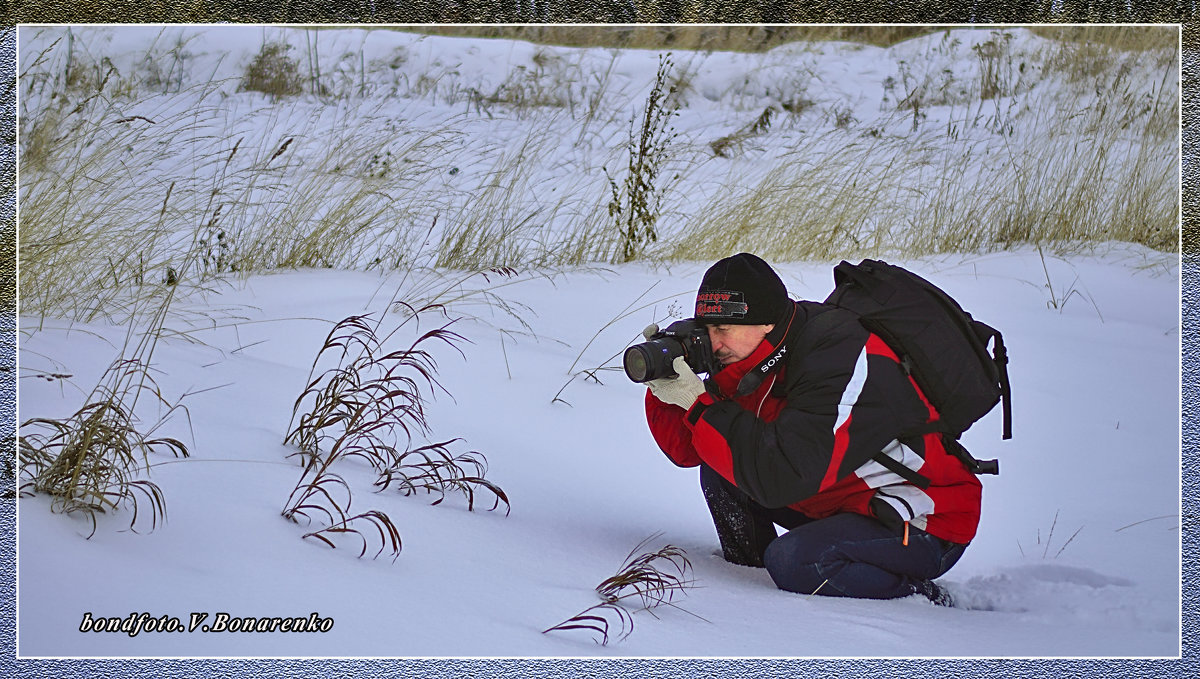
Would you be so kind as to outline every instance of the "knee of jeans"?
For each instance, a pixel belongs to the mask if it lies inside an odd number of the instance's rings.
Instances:
[[[773,571],[771,564],[779,562],[779,555],[782,550],[780,546],[781,542],[781,538],[776,538],[769,543],[764,552],[763,558],[764,564],[769,571]]]
[[[768,545],[763,556],[763,565],[778,588],[791,590],[789,573],[793,569],[788,566],[790,561],[786,555],[787,550],[783,545],[783,541],[777,538]]]
[[[796,546],[779,537],[769,544],[764,554],[764,566],[776,586],[783,590],[806,594],[811,594],[820,588],[825,578],[821,573],[820,564],[812,561],[796,550]]]
[[[794,570],[799,567],[806,566],[815,566],[819,560],[815,554],[806,553],[805,545],[791,538],[790,534],[786,533],[770,542],[765,551],[763,559],[764,564],[769,572],[778,573]]]

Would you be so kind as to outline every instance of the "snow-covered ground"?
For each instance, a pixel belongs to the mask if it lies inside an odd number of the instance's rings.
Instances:
[[[404,546],[399,557],[360,558],[351,539],[331,550],[279,515],[302,472],[282,440],[315,356],[333,323],[356,313],[383,314],[390,299],[419,287],[405,272],[299,270],[235,278],[180,300],[167,326],[186,335],[165,339],[154,354],[153,375],[165,396],[184,402],[160,431],[188,443],[189,459],[153,458],[152,479],[166,495],[168,521],[151,533],[131,534],[127,512],[102,517],[93,537],[87,520],[51,513],[43,495],[18,501],[18,652],[21,657],[140,656],[592,657],[1173,656],[1180,654],[1180,273],[1178,256],[1111,242],[1062,258],[1031,249],[898,260],[951,292],[967,310],[1003,331],[1012,361],[1014,439],[1002,443],[998,411],[977,424],[963,440],[978,458],[1000,458],[1002,475],[986,478],[980,535],[946,578],[972,608],[939,608],[924,600],[860,601],[794,595],[776,590],[764,572],[723,562],[693,470],[677,470],[657,449],[644,424],[641,389],[610,368],[589,381],[580,371],[617,365],[616,355],[649,323],[685,313],[708,262],[627,265],[474,277],[466,285],[489,288],[511,313],[477,295],[450,305],[451,328],[471,342],[434,348],[443,392],[429,405],[430,442],[462,437],[454,452],[479,451],[488,459],[487,475],[511,500],[511,512],[489,511],[486,491],[469,512],[463,498],[372,492],[370,468],[349,460],[335,468],[353,490],[353,509],[384,511],[398,526]],[[24,317],[20,351],[19,418],[64,417],[77,409],[126,340],[124,326]],[[669,543],[686,550],[697,585],[669,607],[634,614],[633,633],[604,647],[584,631],[541,632],[598,602],[592,588],[615,572],[631,549],[651,536],[651,550]],[[720,83],[780,82],[753,56],[704,55],[711,72],[697,70],[692,114],[724,129],[781,96]],[[81,632],[85,618],[123,618],[143,612],[188,624],[193,613],[263,618],[319,617],[334,624],[321,633]],[[861,71],[883,58],[848,59],[863,50],[837,45],[824,56],[798,49],[806,67],[864,111],[881,109],[883,71]],[[399,36],[409,58],[452,65],[463,73],[469,55],[502,83],[510,53],[534,51],[526,44]],[[832,285],[831,262],[775,262],[793,298],[822,299]],[[263,29],[210,29],[200,41],[209,60],[228,48],[233,62],[257,51]],[[645,93],[658,58],[648,52],[628,57],[639,84],[612,88]],[[927,53],[941,36],[889,50],[888,63]],[[144,53],[146,34],[117,32],[112,45]],[[329,32],[322,39],[362,40],[360,32]],[[393,340],[397,347],[412,339],[410,323]],[[231,107],[256,96],[230,90]],[[770,56],[787,70],[787,47]],[[423,316],[422,332],[442,322]],[[980,32],[955,32],[968,43]]]
[[[209,301],[238,309],[238,321],[191,333],[196,343],[166,342],[155,357],[157,380],[168,395],[199,392],[185,400],[192,425],[175,416],[167,430],[187,440],[193,457],[156,466],[151,477],[165,492],[170,520],[150,535],[125,532],[128,516],[106,516],[90,541],[86,522],[49,513],[46,497],[23,499],[19,509],[19,638],[21,655],[648,656],[1126,656],[1173,655],[1179,652],[1179,278],[1176,257],[1116,245],[1102,255],[1047,260],[1052,281],[1080,290],[1059,311],[1049,307],[1041,258],[1035,251],[904,261],[953,293],[966,307],[1005,332],[1012,359],[1015,437],[1002,444],[997,412],[978,423],[966,437],[977,457],[1000,457],[1002,475],[985,479],[984,513],[978,538],[947,577],[983,610],[943,609],[922,600],[854,601],[792,595],[775,590],[765,573],[721,561],[694,471],[677,469],[658,452],[643,422],[641,389],[613,370],[600,373],[603,385],[577,378],[552,402],[575,369],[599,367],[670,307],[685,308],[704,268],[699,264],[655,270],[639,265],[524,280],[505,289],[507,299],[527,305],[532,336],[503,337],[513,318],[466,319],[451,326],[473,343],[436,353],[445,394],[430,407],[434,440],[458,437],[488,457],[488,477],[506,490],[512,512],[468,511],[460,497],[432,507],[424,497],[371,492],[369,471],[348,461],[340,472],[353,485],[356,510],[381,509],[395,521],[404,539],[400,558],[357,559],[354,544],[330,550],[278,515],[301,473],[281,444],[295,400],[333,320],[378,309],[393,282],[373,274],[305,271],[251,277]],[[539,633],[597,602],[591,588],[615,572],[629,549],[657,532],[654,550],[668,542],[687,550],[698,585],[671,609],[635,616],[635,630],[625,641],[600,647],[584,632]],[[78,632],[83,616],[169,615],[307,616],[314,611],[337,622],[326,634],[103,634]],[[93,384],[124,336],[119,326],[51,327],[26,338],[21,348],[26,370],[52,356],[77,386]],[[67,415],[82,398],[73,388],[44,380],[21,380],[21,417]],[[780,264],[793,297],[821,298],[832,283],[828,263]],[[645,301],[674,296],[605,326],[648,290]]]

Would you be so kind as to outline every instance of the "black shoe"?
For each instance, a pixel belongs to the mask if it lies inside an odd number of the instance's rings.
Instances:
[[[954,607],[954,602],[953,598],[947,589],[930,580],[925,580],[917,584],[917,591],[929,599],[933,604],[941,606],[950,607]]]

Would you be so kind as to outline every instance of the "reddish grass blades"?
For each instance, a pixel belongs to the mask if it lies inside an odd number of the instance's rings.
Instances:
[[[402,323],[384,336],[379,335],[381,322],[369,314],[350,316],[334,325],[314,360],[305,389],[296,400],[285,443],[295,445],[305,468],[282,513],[285,518],[325,524],[323,528],[304,534],[334,548],[334,536],[352,535],[361,542],[360,558],[378,541],[377,557],[389,548],[394,560],[402,550],[399,531],[387,514],[376,510],[351,514],[352,491],[349,484],[330,468],[341,460],[355,458],[367,464],[379,475],[375,484],[380,491],[394,485],[406,496],[421,490],[439,495],[433,504],[440,504],[449,492],[462,493],[473,511],[477,492],[486,490],[494,497],[493,510],[503,501],[508,512],[509,498],[499,486],[484,478],[487,459],[476,451],[455,455],[448,449],[457,439],[412,448],[414,437],[430,434],[425,409],[429,392],[446,389],[436,380],[437,366],[429,345],[443,343],[455,349],[467,338],[449,329],[454,319],[423,333],[404,349],[388,350],[383,346],[410,322],[418,323],[421,316],[445,311],[439,304],[415,309],[398,302],[408,312]],[[335,364],[319,373],[317,366]]]
[[[618,641],[626,638],[633,632],[633,613],[643,610],[654,616],[654,609],[662,605],[668,605],[698,617],[675,604],[674,599],[697,585],[691,576],[692,566],[683,549],[669,544],[653,552],[642,552],[650,542],[662,534],[655,534],[645,539],[632,549],[625,559],[617,574],[602,581],[594,590],[602,601],[542,632],[581,630],[593,632],[593,640],[604,646],[615,637]],[[625,602],[635,598],[641,606],[633,610],[627,608]]]
[[[436,493],[440,496],[432,504],[441,504],[448,492],[459,492],[467,499],[469,511],[473,511],[476,493],[481,490],[489,491],[495,500],[489,511],[495,511],[501,502],[505,504],[507,516],[511,509],[509,500],[503,489],[485,478],[487,466],[485,456],[475,451],[452,456],[447,446],[462,439],[453,440],[415,448],[402,454],[396,464],[382,471],[376,485],[381,491],[395,484],[400,492],[407,496],[423,489],[427,493]]]

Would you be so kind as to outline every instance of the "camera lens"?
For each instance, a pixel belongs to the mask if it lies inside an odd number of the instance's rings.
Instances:
[[[630,380],[636,383],[640,383],[647,380],[649,371],[649,365],[643,348],[639,345],[628,348],[624,355],[624,369]]]

